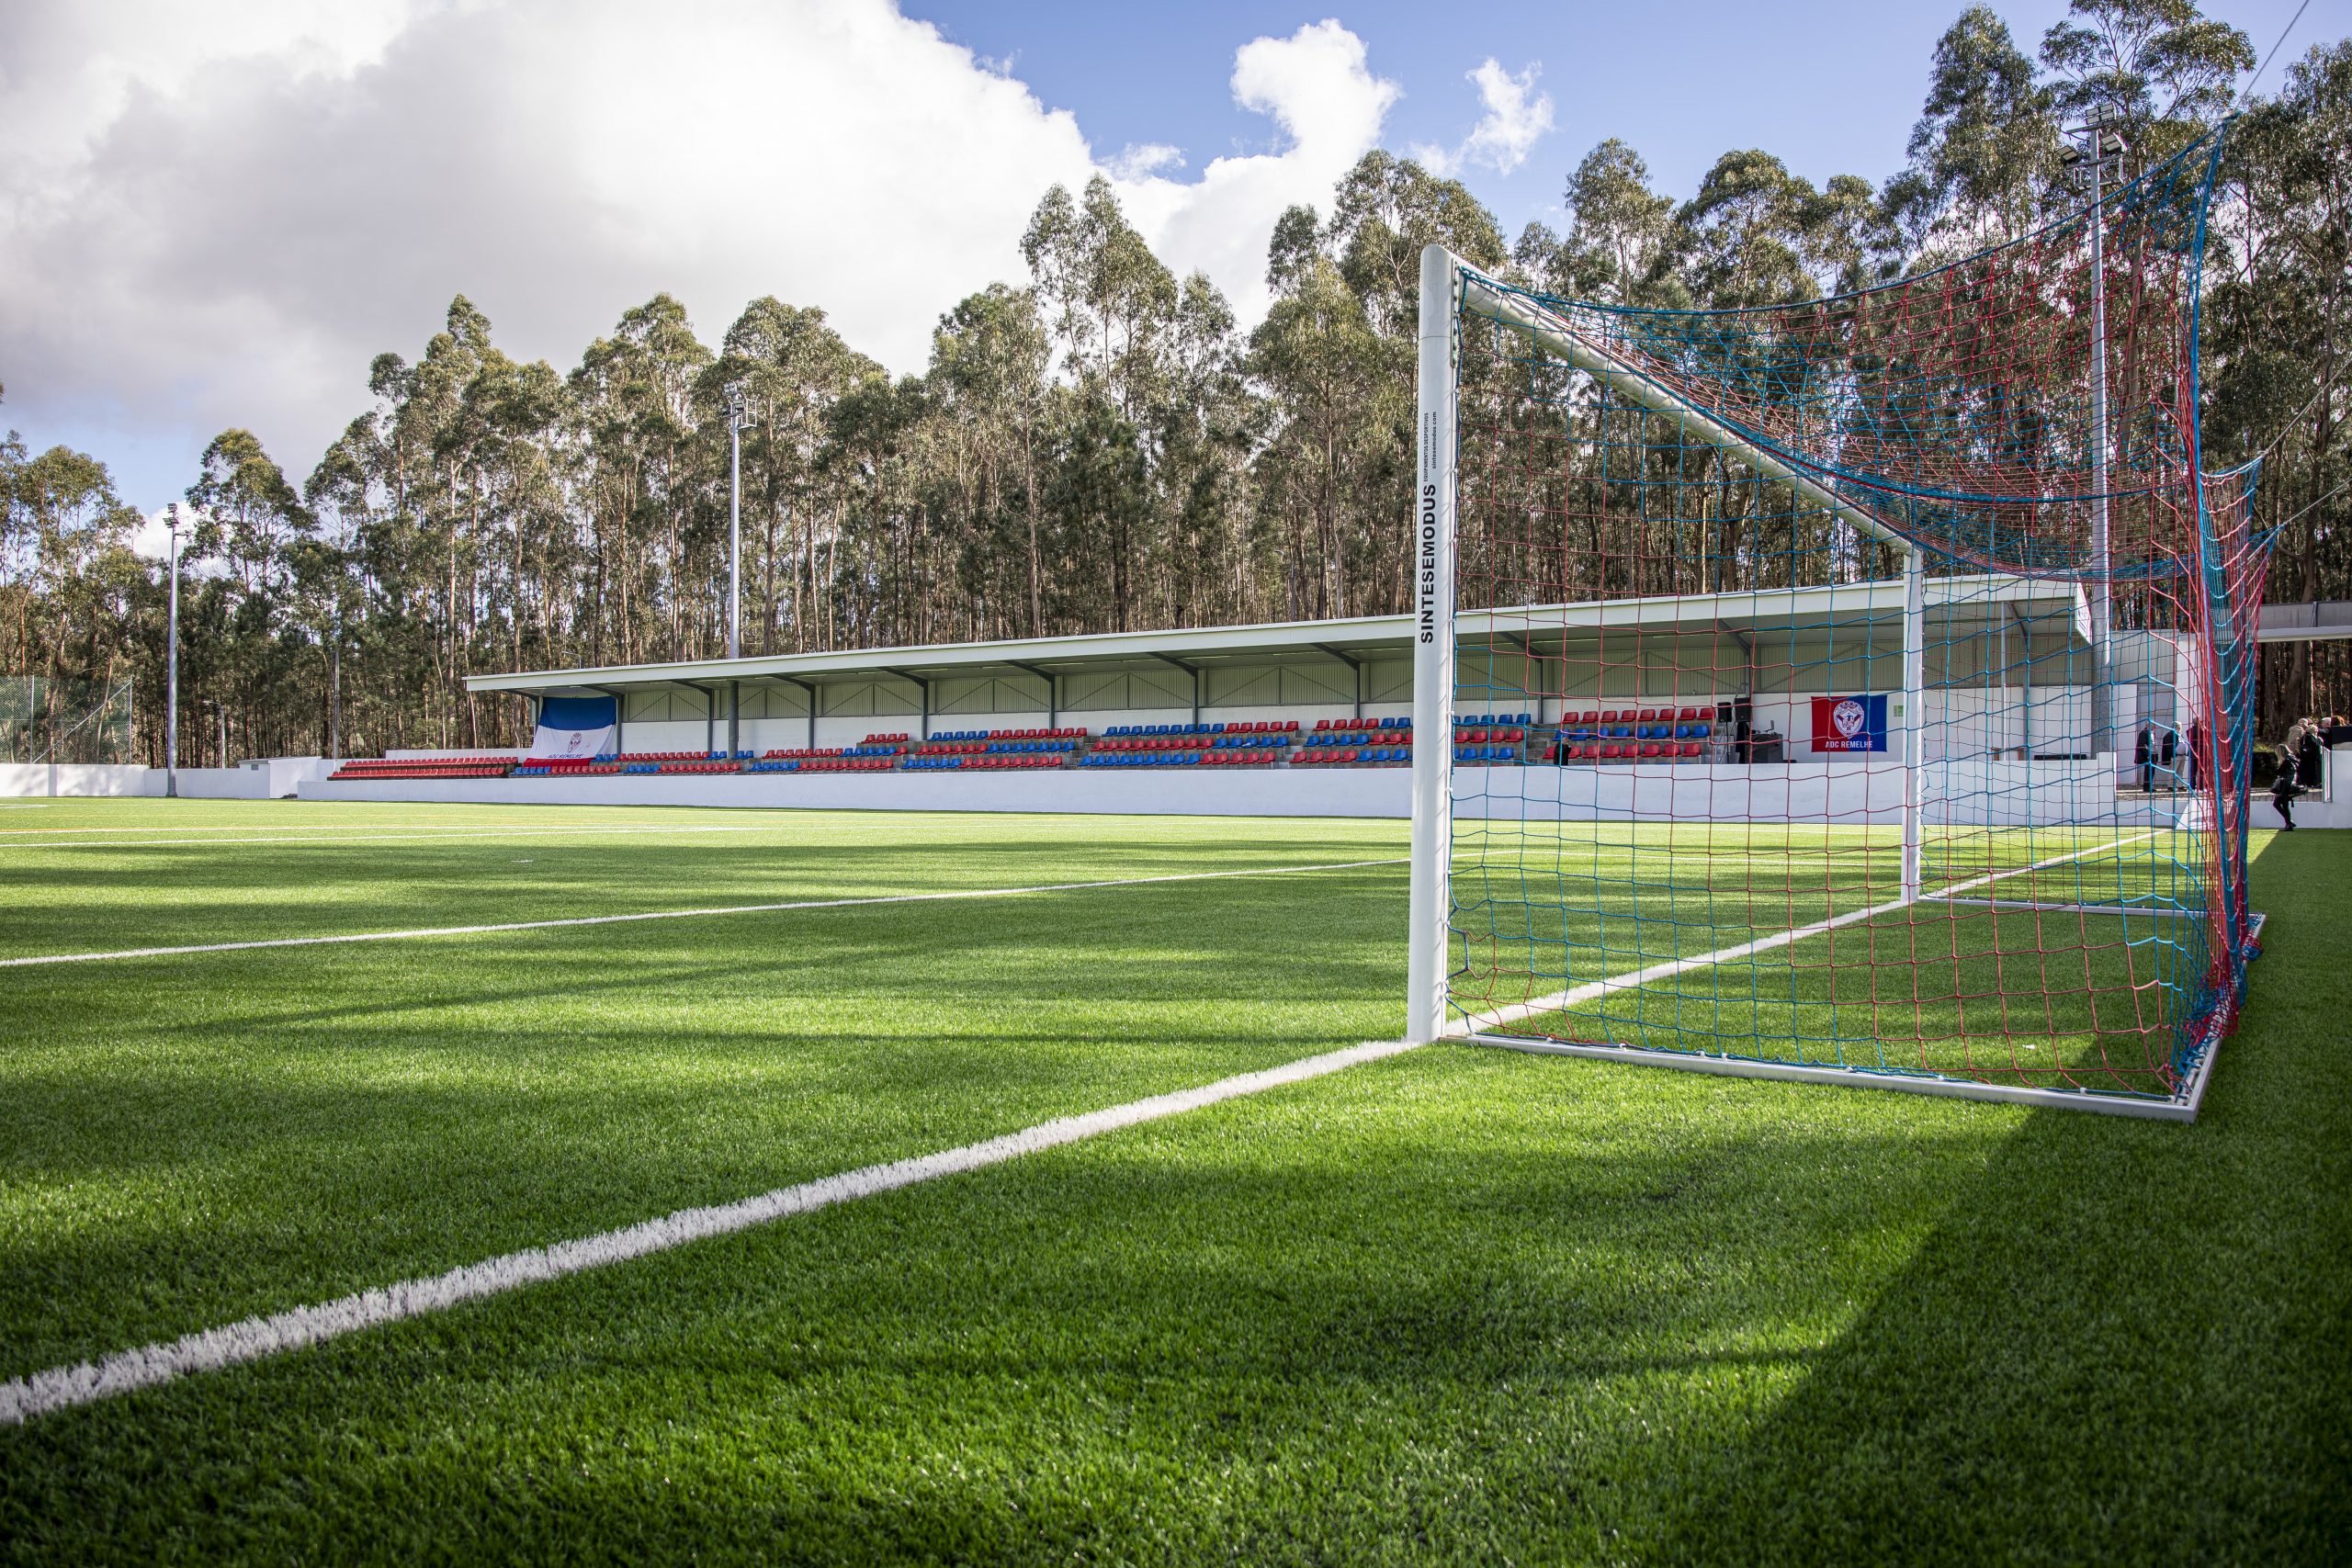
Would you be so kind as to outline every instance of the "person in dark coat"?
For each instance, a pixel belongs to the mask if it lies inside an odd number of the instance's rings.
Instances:
[[[2200,716],[2193,717],[2188,732],[2188,777],[2189,788],[2193,791],[2199,787],[2201,770],[2204,766],[2205,731]]]
[[[2291,801],[2302,792],[2298,781],[2298,764],[2304,735],[2303,726],[2298,724],[2278,749],[2278,765],[2271,789],[2272,803],[2283,824],[2283,829],[2290,831],[2295,828],[2291,808]]]
[[[2140,787],[2143,793],[2151,791],[2153,786],[2152,746],[2154,738],[2151,727],[2143,726],[2139,732],[2135,742],[2134,760],[2140,773]]]
[[[2301,725],[2301,739],[2297,751],[2297,780],[2300,790],[2304,793],[2323,789],[2325,780],[2325,746],[2321,737],[2321,728],[2316,718],[2306,716]]]
[[[2160,761],[2167,782],[2168,790],[2177,790],[2179,786],[2179,775],[2176,765],[2179,749],[2179,736],[2168,723],[2163,729],[2159,742]]]

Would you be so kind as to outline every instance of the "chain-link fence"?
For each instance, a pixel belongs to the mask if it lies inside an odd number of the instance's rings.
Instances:
[[[140,760],[132,751],[132,687],[129,680],[111,682],[85,679],[57,680],[46,677],[0,676],[0,762],[130,763]]]

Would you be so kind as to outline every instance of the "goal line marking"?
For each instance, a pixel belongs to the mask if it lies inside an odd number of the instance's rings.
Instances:
[[[1416,1048],[1398,1041],[1366,1043],[1200,1086],[1039,1123],[1017,1132],[927,1155],[857,1168],[721,1205],[682,1210],[628,1227],[493,1258],[442,1273],[276,1313],[0,1383],[0,1424],[19,1424],[58,1410],[312,1346],[372,1326],[431,1314],[473,1301],[938,1179],[974,1170],[1218,1103],[1321,1077]]]
[[[1306,874],[1405,864],[1400,857],[1360,861],[1177,874],[983,889],[955,890],[712,907],[544,919],[153,947],[75,953],[32,955],[0,959],[2,968],[176,956],[235,951],[382,942],[704,918],[734,915],[974,899],[1225,879]]]

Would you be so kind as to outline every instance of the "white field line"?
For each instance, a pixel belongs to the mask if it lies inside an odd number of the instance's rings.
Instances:
[[[299,837],[276,834],[241,838],[184,838],[101,840],[0,841],[0,850],[111,849],[129,847],[207,847],[277,843],[313,844],[331,848],[352,842],[403,842],[434,840],[489,840],[556,834],[588,836],[655,833],[666,834],[768,832],[781,831],[775,824],[735,825],[556,826],[527,828],[442,829],[368,834],[345,832],[330,839],[309,834]],[[139,829],[9,829],[29,833],[77,831],[116,831]],[[148,831],[184,831],[167,829]]]
[[[1217,1103],[1321,1077],[1414,1048],[1400,1042],[1372,1042],[1186,1089],[1041,1123],[1011,1134],[932,1154],[855,1169],[717,1206],[679,1211],[632,1226],[494,1258],[435,1275],[270,1314],[0,1383],[0,1424],[20,1424],[48,1413],[323,1342],[378,1325],[415,1317],[531,1284],[558,1279],[863,1198],[979,1168]]]
[[[0,835],[15,836],[153,832],[170,832],[185,834],[216,834],[250,833],[266,825],[244,823],[212,825],[190,824],[185,825],[141,823],[96,826],[0,829]],[[314,825],[290,824],[267,825],[267,830],[289,833],[324,834],[346,830],[349,823],[322,823]],[[409,825],[422,829],[477,828],[481,824],[460,822],[421,822]]]
[[[1402,864],[1402,857],[1351,862],[1177,874],[983,889],[955,890],[716,907],[533,920],[169,946],[0,959],[0,968],[173,956],[249,950],[394,941],[763,913],[987,898],[1211,880],[1295,874]]]
[[[1448,1034],[1468,1034],[1487,1028],[1571,1008],[1621,990],[1629,989],[1693,970],[1758,954],[1907,907],[1900,897],[1697,956],[1661,962],[1645,968],[1451,1021]],[[1921,896],[1918,902],[1949,900],[2007,877],[2037,871],[2150,840],[2162,829],[2126,839],[2112,840],[2009,870],[1993,873]]]
[[[283,823],[232,822],[215,824],[156,822],[125,823],[68,827],[0,829],[0,834],[12,836],[155,832],[187,834],[228,834],[261,831],[286,833],[324,834],[344,832],[355,828],[396,826],[423,830],[456,829],[495,830],[508,829],[512,823],[483,816],[457,819],[414,819],[400,822],[357,820]],[[569,823],[557,818],[559,826],[592,828],[600,822],[632,829],[664,825],[659,822],[628,818],[616,814]],[[718,825],[717,830],[742,830],[760,823]],[[741,808],[697,808],[699,814],[718,814]],[[594,813],[600,808],[591,807],[579,808]],[[530,816],[548,815],[534,808]],[[7,803],[0,803],[0,809],[8,808]]]

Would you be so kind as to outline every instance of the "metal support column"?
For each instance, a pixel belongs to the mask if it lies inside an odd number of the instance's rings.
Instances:
[[[1053,672],[1033,664],[1009,660],[1007,666],[1042,680],[1046,686],[1048,728],[1058,728],[1058,677]]]
[[[593,687],[598,694],[609,696],[614,700],[614,722],[613,726],[614,748],[616,755],[626,752],[625,731],[627,695],[625,691],[605,687]]]
[[[1329,644],[1317,644],[1317,649],[1349,667],[1353,679],[1353,700],[1352,717],[1359,722],[1363,719],[1364,701],[1364,668],[1362,660]]]
[[[1203,706],[1203,679],[1201,668],[1163,654],[1155,653],[1150,656],[1187,673],[1192,677],[1192,724],[1196,727],[1200,724]]]
[[[2033,705],[2033,655],[2030,628],[2021,607],[2013,602],[2010,606],[2010,618],[2017,624],[2021,648],[2018,712],[2019,750],[2024,761],[2030,761],[2032,758],[2031,723]],[[2006,647],[2007,624],[2004,622],[2004,642]]]
[[[789,676],[779,675],[775,679],[800,689],[803,693],[807,706],[807,733],[806,749],[813,750],[816,745],[816,729],[819,702],[819,689],[816,684]]]
[[[1924,706],[1924,552],[1915,546],[1905,556],[1903,634],[1904,726],[1904,768],[1902,898],[1905,904],[1916,903],[1921,888],[1921,829],[1924,752],[1926,731]]]

